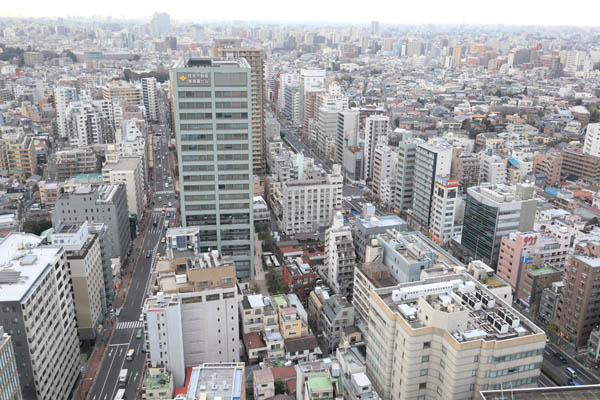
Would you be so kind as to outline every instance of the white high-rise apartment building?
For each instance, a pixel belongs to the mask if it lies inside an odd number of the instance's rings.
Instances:
[[[504,160],[499,156],[495,154],[490,154],[480,153],[480,176],[479,180],[483,185],[488,183],[493,185],[500,184],[507,184],[507,169]]]
[[[480,390],[506,389],[524,387],[535,387],[541,371],[546,337],[544,331],[528,320],[477,280],[466,273],[439,277],[372,290],[369,300],[368,336],[366,361],[367,373],[378,392],[384,400],[445,399],[451,400],[476,399]]]
[[[52,234],[53,245],[62,246],[65,250],[72,285],[79,337],[83,340],[94,339],[99,325],[102,320],[106,302],[100,245],[100,241],[97,235],[89,233],[87,220],[80,224],[60,224]]]
[[[382,199],[382,195],[384,191],[386,192],[385,197],[386,204],[389,204],[391,194],[390,189],[386,190],[384,188],[390,188],[395,178],[395,174],[398,157],[397,151],[386,143],[388,140],[382,140],[377,143],[373,153],[372,168],[372,189],[374,194],[377,198]]]
[[[356,255],[354,249],[353,239],[351,227],[344,225],[344,218],[341,212],[337,212],[333,218],[332,226],[326,230],[325,237],[325,265],[326,279],[330,288],[337,294],[345,297],[351,295],[353,290],[354,270],[356,263]]]
[[[106,100],[96,100],[92,101],[81,101],[71,102],[67,107],[65,114],[67,130],[67,135],[69,139],[69,144],[73,147],[83,147],[94,144],[102,144],[114,142],[114,126],[113,111],[111,103]]]
[[[337,133],[338,109],[330,106],[323,106],[318,109],[317,116],[316,140],[317,146],[317,151],[328,159],[333,159],[335,151],[335,142]]]
[[[589,123],[587,127],[584,145],[583,152],[600,158],[600,123]]]
[[[283,111],[286,105],[285,100],[285,92],[286,88],[299,87],[301,82],[299,74],[295,73],[285,73],[280,75],[280,85],[278,97],[278,106],[279,110]]]
[[[143,158],[134,156],[135,157],[120,157],[117,162],[106,162],[102,169],[102,177],[104,183],[115,184],[124,184],[126,189],[129,213],[137,216],[141,218],[147,199],[145,185]]]
[[[457,208],[459,204],[460,200],[458,189],[458,180],[449,180],[445,178],[436,177],[435,181],[431,206],[430,224],[429,226],[432,240],[442,246],[446,246],[454,235],[462,231],[462,221],[456,221]]]
[[[366,181],[373,179],[373,165],[375,154],[375,148],[380,137],[386,135],[389,129],[389,117],[382,115],[373,115],[365,118],[364,137],[365,135],[364,152],[365,158],[364,169],[364,178]]]
[[[338,112],[338,123],[336,137],[336,147],[335,162],[343,165],[344,148],[357,145],[358,138],[359,116],[359,112],[354,110],[346,110]]]
[[[137,156],[146,159],[146,138],[140,126],[144,126],[143,120],[123,120],[120,125],[120,129],[117,129],[115,133],[115,144],[107,144],[106,157],[107,161],[115,162],[121,157],[126,157]]]
[[[326,71],[322,69],[301,69],[300,72],[301,87],[302,87],[304,93],[310,90],[325,88],[325,81]]]
[[[300,123],[298,124],[303,124],[305,120],[305,105],[306,101],[307,93],[319,90],[324,90],[326,87],[325,79],[326,71],[321,69],[301,69],[300,72],[301,103],[300,108]]]
[[[332,169],[332,173],[328,174],[314,167],[304,172],[299,180],[292,180],[281,183],[280,196],[275,205],[276,213],[281,228],[286,234],[290,234],[316,231],[320,228],[330,226],[335,211],[342,209],[342,197],[343,178],[340,165],[335,164]]]
[[[155,295],[146,299],[143,309],[146,323],[145,344],[148,360],[168,367],[173,374],[175,386],[182,386],[185,382],[185,371],[187,367],[197,366],[205,362],[239,362],[239,324],[238,307],[242,297],[236,278],[236,267],[231,257],[220,257],[218,250],[205,253],[191,259],[184,265],[176,265],[175,261],[166,261],[157,278],[159,290]],[[183,246],[182,250],[186,251],[188,246]],[[177,245],[181,241],[177,238]]]
[[[420,230],[427,230],[429,226],[430,213],[433,194],[434,181],[436,176],[447,177],[450,175],[452,154],[452,146],[442,139],[431,139],[426,143],[421,143],[417,145],[415,157],[414,182],[412,213],[410,215],[411,225]]]
[[[70,103],[78,100],[78,96],[77,89],[72,87],[67,87],[59,86],[54,89],[54,95],[57,119],[58,131],[60,137],[65,139],[68,135],[67,123],[66,118],[66,112],[67,108]]]
[[[69,271],[65,261],[65,253],[62,247],[54,246],[41,246],[42,238],[35,235],[23,233],[11,233],[0,242],[0,318],[7,333],[13,335],[15,357],[24,399],[38,399],[68,400],[79,375],[80,356],[76,317]]]
[[[152,77],[147,78],[141,78],[142,97],[142,101],[145,108],[145,114],[146,120],[154,122],[159,121],[159,109],[158,88],[158,84],[156,78]]]

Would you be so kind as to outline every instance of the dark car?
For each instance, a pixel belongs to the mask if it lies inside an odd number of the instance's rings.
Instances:
[[[566,364],[568,361],[566,357],[561,353],[559,352],[555,352],[554,355],[556,358],[564,364]]]

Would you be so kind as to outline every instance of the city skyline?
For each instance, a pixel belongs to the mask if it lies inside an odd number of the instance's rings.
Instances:
[[[143,2],[135,1],[125,3],[109,0],[97,4],[83,3],[72,0],[63,0],[51,3],[41,3],[37,1],[22,2],[5,5],[1,17],[16,18],[68,18],[89,17],[127,19],[150,19],[154,12],[168,12],[173,20],[184,22],[210,22],[229,21],[287,23],[301,23],[305,24],[320,23],[368,23],[372,21],[378,21],[383,24],[434,24],[479,25],[585,27],[599,27],[594,16],[600,12],[600,4],[590,4],[588,12],[582,14],[578,8],[562,8],[560,13],[555,12],[557,1],[554,5],[540,0],[525,2],[510,0],[503,3],[502,8],[490,10],[484,9],[473,0],[462,0],[450,3],[437,0],[425,6],[420,3],[400,4],[386,3],[389,12],[381,13],[382,7],[366,8],[357,2],[318,2],[314,0],[303,1],[303,7],[294,9],[292,13],[269,0],[249,2],[234,0],[225,13],[218,5],[175,7],[165,10],[165,4],[155,0]]]

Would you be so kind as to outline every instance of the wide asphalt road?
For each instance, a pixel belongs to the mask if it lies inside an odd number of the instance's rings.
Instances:
[[[163,227],[163,222],[170,214],[173,221],[176,217],[177,200],[174,195],[172,183],[167,185],[170,173],[166,131],[163,127],[161,134],[153,137],[157,151],[156,155],[154,173],[154,190],[149,195],[153,210],[149,219],[145,224],[144,238],[141,247],[141,251],[137,252],[134,269],[125,301],[121,308],[108,346],[100,368],[97,373],[93,387],[87,398],[91,400],[113,400],[119,388],[119,374],[122,369],[128,369],[129,378],[126,387],[126,394],[128,398],[135,398],[143,373],[146,359],[146,355],[143,351],[144,345],[144,337],[139,338],[135,337],[139,329],[143,329],[143,323],[140,319],[143,303],[150,284],[151,272],[155,265],[157,252],[164,254],[165,245],[160,243],[165,231]],[[135,349],[135,355],[133,361],[126,361],[126,355],[129,349]],[[169,210],[164,215],[161,209],[163,205]],[[168,206],[168,201],[172,203],[171,207]],[[157,222],[155,227],[153,221]]]

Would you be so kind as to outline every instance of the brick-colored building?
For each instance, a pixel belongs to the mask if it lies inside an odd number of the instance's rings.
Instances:
[[[546,184],[551,185],[558,185],[560,182],[560,175],[562,166],[563,158],[558,154],[552,154],[548,155],[542,154],[538,154],[534,156],[533,165],[533,172],[537,174],[540,173],[544,174],[546,180]]]
[[[575,247],[575,251],[572,255],[566,268],[564,278],[565,286],[563,290],[564,294],[561,298],[558,311],[560,334],[577,347],[585,345],[592,331],[600,322],[600,310],[597,300],[600,295],[600,238],[595,238],[578,243]]]
[[[288,258],[284,264],[282,270],[282,279],[284,283],[289,289],[289,293],[293,293],[297,295],[301,302],[305,305],[307,304],[309,294],[314,289],[317,278],[317,273],[309,264],[304,262],[302,258],[298,258],[292,259]]]
[[[578,151],[570,149],[565,149],[562,153],[563,161],[561,171],[561,177],[565,177],[569,175],[575,175],[584,180],[595,182],[600,181],[600,157],[598,157]]]

